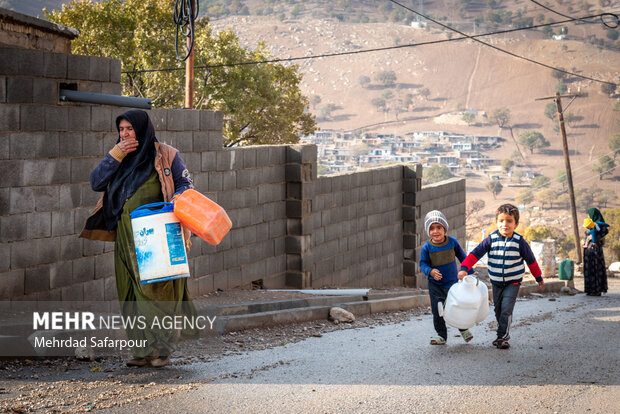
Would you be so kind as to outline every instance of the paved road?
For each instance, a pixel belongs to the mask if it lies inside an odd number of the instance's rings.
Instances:
[[[447,346],[429,346],[428,341],[433,332],[431,316],[425,315],[400,324],[332,332],[321,337],[262,351],[253,351],[243,355],[226,357],[216,362],[185,366],[185,378],[208,380],[192,390],[144,401],[132,408],[142,412],[242,412],[246,413],[367,412],[390,413],[397,412],[436,413],[441,412],[482,413],[502,412],[549,413],[620,413],[620,333],[620,290],[617,286],[609,295],[597,298],[580,295],[571,297],[563,296],[552,302],[547,298],[519,301],[516,305],[512,330],[511,350],[499,350],[489,346],[494,337],[492,310],[486,321],[473,328],[474,340],[466,345],[452,328]],[[104,412],[127,412],[125,407]]]

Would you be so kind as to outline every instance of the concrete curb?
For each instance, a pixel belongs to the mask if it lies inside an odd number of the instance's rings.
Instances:
[[[430,298],[425,291],[423,294],[397,296],[393,293],[379,294],[363,296],[321,296],[310,298],[296,298],[271,301],[247,303],[219,306],[201,306],[197,304],[198,314],[206,316],[217,317],[214,325],[216,331],[220,334],[248,329],[291,324],[319,320],[327,320],[329,316],[329,311],[331,307],[337,306],[347,310],[357,316],[387,312],[401,311],[430,306]],[[551,281],[546,283],[542,289],[536,284],[527,284],[520,287],[519,296],[526,296],[532,293],[543,293],[558,292],[566,283],[561,281]],[[492,290],[489,288],[489,298],[492,299]]]

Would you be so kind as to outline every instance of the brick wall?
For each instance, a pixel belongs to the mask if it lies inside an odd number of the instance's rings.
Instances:
[[[226,209],[234,226],[219,246],[212,246],[195,237],[189,253],[191,278],[188,285],[193,296],[220,289],[248,286],[258,280],[267,288],[340,286],[347,287],[423,286],[426,281],[418,276],[417,255],[424,238],[421,219],[428,209],[442,209],[451,223],[451,235],[464,238],[465,180],[454,180],[422,188],[420,165],[397,165],[342,175],[317,177],[317,154],[315,145],[287,145],[222,148],[222,113],[210,111],[156,109],[149,111],[159,140],[178,148],[193,176],[195,187]],[[120,93],[120,64],[116,60],[29,50],[0,48],[0,201],[0,300],[107,300],[116,298],[113,258],[114,244],[76,238],[100,195],[90,189],[89,174],[116,142],[115,118],[127,108],[58,102],[60,83],[73,83],[80,91]]]

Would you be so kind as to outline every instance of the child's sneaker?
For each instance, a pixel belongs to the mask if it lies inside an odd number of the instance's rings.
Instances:
[[[507,340],[499,338],[495,341],[493,342],[499,350],[500,349],[506,349],[510,348],[510,345]]]
[[[445,345],[446,343],[445,339],[440,336],[436,336],[430,340],[430,344],[433,345]]]

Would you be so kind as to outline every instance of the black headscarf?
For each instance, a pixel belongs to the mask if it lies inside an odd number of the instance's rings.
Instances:
[[[117,171],[109,183],[103,199],[103,214],[107,230],[112,230],[116,228],[122,212],[124,204],[149,177],[154,169],[155,151],[155,144],[156,140],[154,127],[147,113],[138,109],[132,109],[125,112],[116,118],[116,124],[119,135],[117,144],[120,140],[119,124],[122,119],[127,120],[132,126],[139,144],[136,150],[126,155]]]

